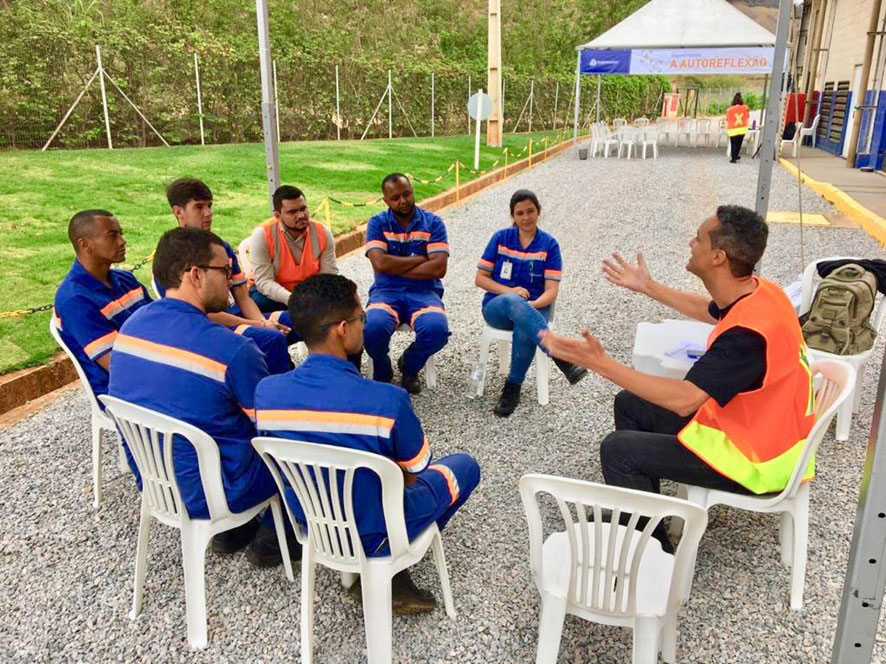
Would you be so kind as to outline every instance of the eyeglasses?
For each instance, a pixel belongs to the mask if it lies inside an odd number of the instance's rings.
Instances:
[[[331,327],[343,322],[352,322],[358,320],[360,320],[364,325],[366,320],[366,316],[365,312],[363,312],[356,316],[350,318],[333,321],[325,323],[321,326],[324,328]]]
[[[197,265],[198,268],[205,270],[221,270],[225,272],[228,280],[232,279],[233,270],[231,265],[221,266]]]

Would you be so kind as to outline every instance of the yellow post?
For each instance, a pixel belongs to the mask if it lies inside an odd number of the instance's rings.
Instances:
[[[460,162],[457,160],[455,164],[455,170],[456,192],[456,201],[460,201],[460,172],[459,170],[460,166]]]
[[[532,162],[532,140],[530,137],[528,145],[528,157],[529,161],[528,164],[531,168]]]
[[[545,136],[544,141],[544,158],[546,159],[548,156],[547,152],[548,148],[548,138],[549,137]]]
[[[507,175],[507,173],[508,159],[509,151],[506,147],[504,151],[505,165],[504,163],[505,171],[505,175]]]
[[[326,226],[331,229],[331,219],[330,202],[328,197],[326,197],[323,203],[323,207],[325,222]]]

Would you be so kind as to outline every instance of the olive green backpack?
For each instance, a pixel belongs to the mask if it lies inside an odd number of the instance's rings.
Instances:
[[[850,355],[860,353],[870,349],[874,343],[876,332],[869,321],[874,305],[877,292],[876,276],[855,263],[849,263],[834,270],[819,283],[809,311],[799,318],[807,346],[836,355]]]

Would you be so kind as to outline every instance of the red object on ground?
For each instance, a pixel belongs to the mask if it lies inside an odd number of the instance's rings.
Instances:
[[[782,129],[792,123],[803,121],[806,97],[806,93],[789,93],[787,97],[786,106],[785,121]]]

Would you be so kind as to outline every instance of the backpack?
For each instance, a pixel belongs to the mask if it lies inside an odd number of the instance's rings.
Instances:
[[[875,275],[856,264],[849,263],[834,270],[823,279],[817,288],[809,311],[799,318],[807,346],[836,355],[850,355],[864,352],[873,346],[876,333],[869,321],[874,305],[877,292],[877,283]]]

